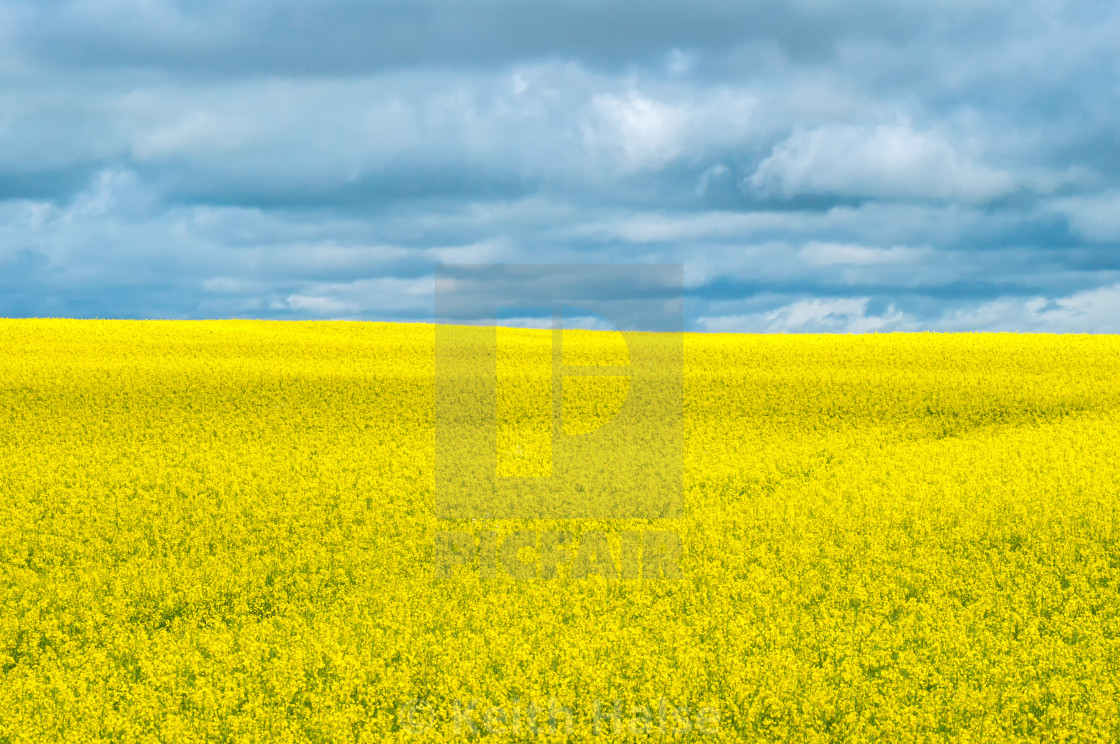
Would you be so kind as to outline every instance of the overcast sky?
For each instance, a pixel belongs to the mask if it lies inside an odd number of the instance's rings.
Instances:
[[[449,263],[683,263],[685,328],[715,331],[1028,330],[1120,331],[1120,11],[1115,3],[1002,0],[791,2],[596,0],[551,1],[191,0],[0,0],[0,316],[432,319],[435,267]]]

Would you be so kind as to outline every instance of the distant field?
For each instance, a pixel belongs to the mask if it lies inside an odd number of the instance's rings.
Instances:
[[[359,323],[159,322],[21,320],[0,322],[0,740],[257,741],[621,740],[663,737],[704,741],[1118,741],[1120,732],[1120,337],[1010,335],[686,336],[684,340],[683,503],[674,518],[641,520],[440,520],[434,514],[433,326]],[[544,534],[573,534],[553,577],[516,578],[473,557],[450,566],[440,540],[449,530],[491,540],[529,529],[539,542],[515,554],[529,566],[544,553]],[[679,576],[644,577],[629,548],[647,532],[680,537]],[[505,351],[511,375],[549,332],[510,334]],[[579,563],[595,536],[604,536],[612,565]],[[608,408],[605,404],[571,401],[590,420]],[[571,342],[593,350],[599,336],[584,332]]]

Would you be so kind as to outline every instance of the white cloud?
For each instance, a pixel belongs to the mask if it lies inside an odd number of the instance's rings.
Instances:
[[[1029,319],[1035,321],[1037,327],[1044,327],[1049,330],[1114,333],[1120,332],[1120,284],[1079,292],[1067,297],[1054,300],[1035,299],[1025,304]]]
[[[685,52],[678,48],[674,48],[666,55],[665,64],[667,72],[671,75],[679,77],[690,73],[694,68],[696,62],[694,55]]]
[[[628,96],[600,95],[592,99],[592,120],[584,129],[584,139],[589,149],[621,155],[623,168],[630,170],[661,167],[676,158],[682,150],[686,121],[686,114],[677,107],[635,93]]]
[[[738,212],[713,210],[680,215],[656,213],[623,214],[609,219],[579,226],[572,231],[578,235],[619,240],[631,243],[671,242],[743,238],[768,229],[796,228],[797,223],[819,222],[821,215],[803,216],[789,213],[773,212]]]
[[[1027,299],[1003,298],[981,303],[969,302],[928,318],[919,318],[890,304],[882,314],[868,313],[870,298],[806,299],[783,305],[768,311],[745,314],[714,315],[698,318],[699,329],[712,332],[745,332],[762,333],[785,332],[815,333],[822,332],[850,333],[904,331],[962,332],[967,331],[1080,333],[1120,333],[1120,283],[1055,298],[1035,297]]]
[[[125,168],[109,168],[101,171],[95,176],[91,185],[77,196],[71,206],[64,212],[63,219],[67,221],[78,219],[100,218],[112,213],[120,212],[139,205],[145,201],[142,187],[135,173]]]
[[[247,287],[248,283],[239,279],[228,277],[214,277],[203,282],[203,289],[208,292],[221,293],[236,293],[242,291]]]
[[[931,258],[934,254],[933,250],[927,247],[897,246],[886,248],[827,242],[810,242],[798,252],[798,257],[805,265],[822,267],[831,266],[884,266],[912,264]]]
[[[473,324],[489,325],[494,324],[502,327],[511,328],[538,329],[552,329],[554,320],[550,317],[514,316],[504,316],[496,319],[488,318],[477,321]],[[576,317],[564,317],[562,324],[563,328],[575,330],[587,330],[618,331],[615,327],[606,320],[595,316],[580,316]],[[464,322],[457,319],[455,322]]]
[[[936,133],[917,131],[904,121],[869,128],[845,125],[829,125],[795,133],[775,147],[749,179],[750,186],[758,191],[788,197],[800,194],[832,194],[854,196],[950,199],[981,201],[1007,193],[1017,185],[1010,175],[977,164],[961,155],[948,139]]]
[[[924,244],[952,243],[964,235],[1010,218],[995,217],[976,208],[954,204],[940,205],[869,202],[856,207],[832,207],[825,210],[801,211],[756,210],[748,211],[716,210],[677,212],[632,211],[615,213],[605,218],[588,213],[585,220],[572,226],[568,232],[569,237],[618,240],[633,243],[744,240],[759,236],[770,236],[779,233],[791,240],[810,240],[819,235],[839,232],[858,235],[861,242],[872,244],[890,244],[920,240]]]
[[[1087,240],[1105,243],[1120,242],[1120,190],[1101,194],[1056,200],[1051,208],[1067,218],[1073,231]]]
[[[432,275],[411,279],[388,276],[342,282],[308,282],[297,291],[272,302],[273,309],[311,312],[317,314],[358,316],[362,314],[390,313],[403,310],[431,314],[434,298],[434,281]]]
[[[582,128],[584,145],[598,157],[612,159],[626,172],[661,168],[687,153],[701,154],[708,150],[744,140],[749,133],[748,124],[756,103],[754,98],[740,89],[714,88],[698,96],[694,93],[659,99],[633,91],[623,94],[597,94],[591,100],[590,113]]]
[[[891,304],[882,315],[868,315],[869,297],[857,298],[817,299],[800,300],[767,312],[742,315],[716,316],[699,318],[698,323],[703,330],[713,332],[747,332],[766,333],[783,332],[816,333],[826,332],[857,333],[909,329],[914,323],[914,319]]]
[[[360,310],[359,306],[330,297],[320,296],[313,296],[294,294],[283,299],[272,302],[270,307],[275,310],[285,310],[304,311],[319,315],[343,315],[355,313]]]
[[[950,312],[935,322],[936,327],[943,330],[973,330],[1041,332],[1120,333],[1120,284],[1113,284],[1057,298],[1036,297],[1026,300],[1001,299],[980,305],[974,308]]]
[[[506,239],[494,239],[461,245],[436,247],[424,251],[433,259],[440,262],[454,264],[479,264],[518,261],[518,254]]]
[[[191,155],[206,152],[235,152],[249,144],[250,138],[245,121],[228,116],[224,118],[210,111],[195,110],[184,113],[180,118],[164,123],[158,123],[147,129],[141,129],[136,135],[132,145],[132,154],[141,161]]]
[[[841,330],[845,332],[862,332],[883,330],[892,326],[896,326],[910,319],[891,305],[883,315],[871,315],[867,314],[868,298],[846,298],[829,300],[816,299],[799,301],[766,314],[769,331],[819,332],[829,330]]]
[[[721,163],[707,168],[701,175],[697,183],[695,190],[696,196],[703,196],[707,194],[714,184],[721,182],[726,182],[730,177],[730,169],[725,165]]]

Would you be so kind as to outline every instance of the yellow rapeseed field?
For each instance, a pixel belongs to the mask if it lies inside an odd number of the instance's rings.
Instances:
[[[0,741],[737,741],[1120,741],[1120,340],[1115,337],[960,334],[829,336],[686,335],[683,342],[683,484],[679,509],[642,519],[440,518],[435,509],[434,326],[420,324],[19,320],[0,322]],[[548,331],[507,332],[498,363],[507,383],[496,402],[500,476],[524,476],[546,470],[550,442],[534,434],[551,398],[536,384]],[[574,382],[564,400],[566,435],[589,430],[631,393],[616,381]],[[591,365],[628,363],[600,334],[566,336],[564,348]],[[632,455],[604,451],[604,464]]]

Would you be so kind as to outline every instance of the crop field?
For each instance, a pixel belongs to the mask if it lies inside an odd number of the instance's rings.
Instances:
[[[1109,336],[926,334],[838,336],[685,335],[682,402],[679,410],[683,467],[678,508],[634,517],[440,516],[436,504],[438,459],[432,324],[14,320],[0,326],[0,741],[906,741],[1118,741],[1120,731],[1120,339]],[[495,404],[499,477],[527,477],[548,468],[548,427],[547,331],[507,331],[494,369],[506,380]],[[593,429],[626,398],[625,382],[564,387],[565,436]],[[611,364],[609,334],[565,331],[564,352]],[[624,448],[602,450],[603,468],[644,456]]]

